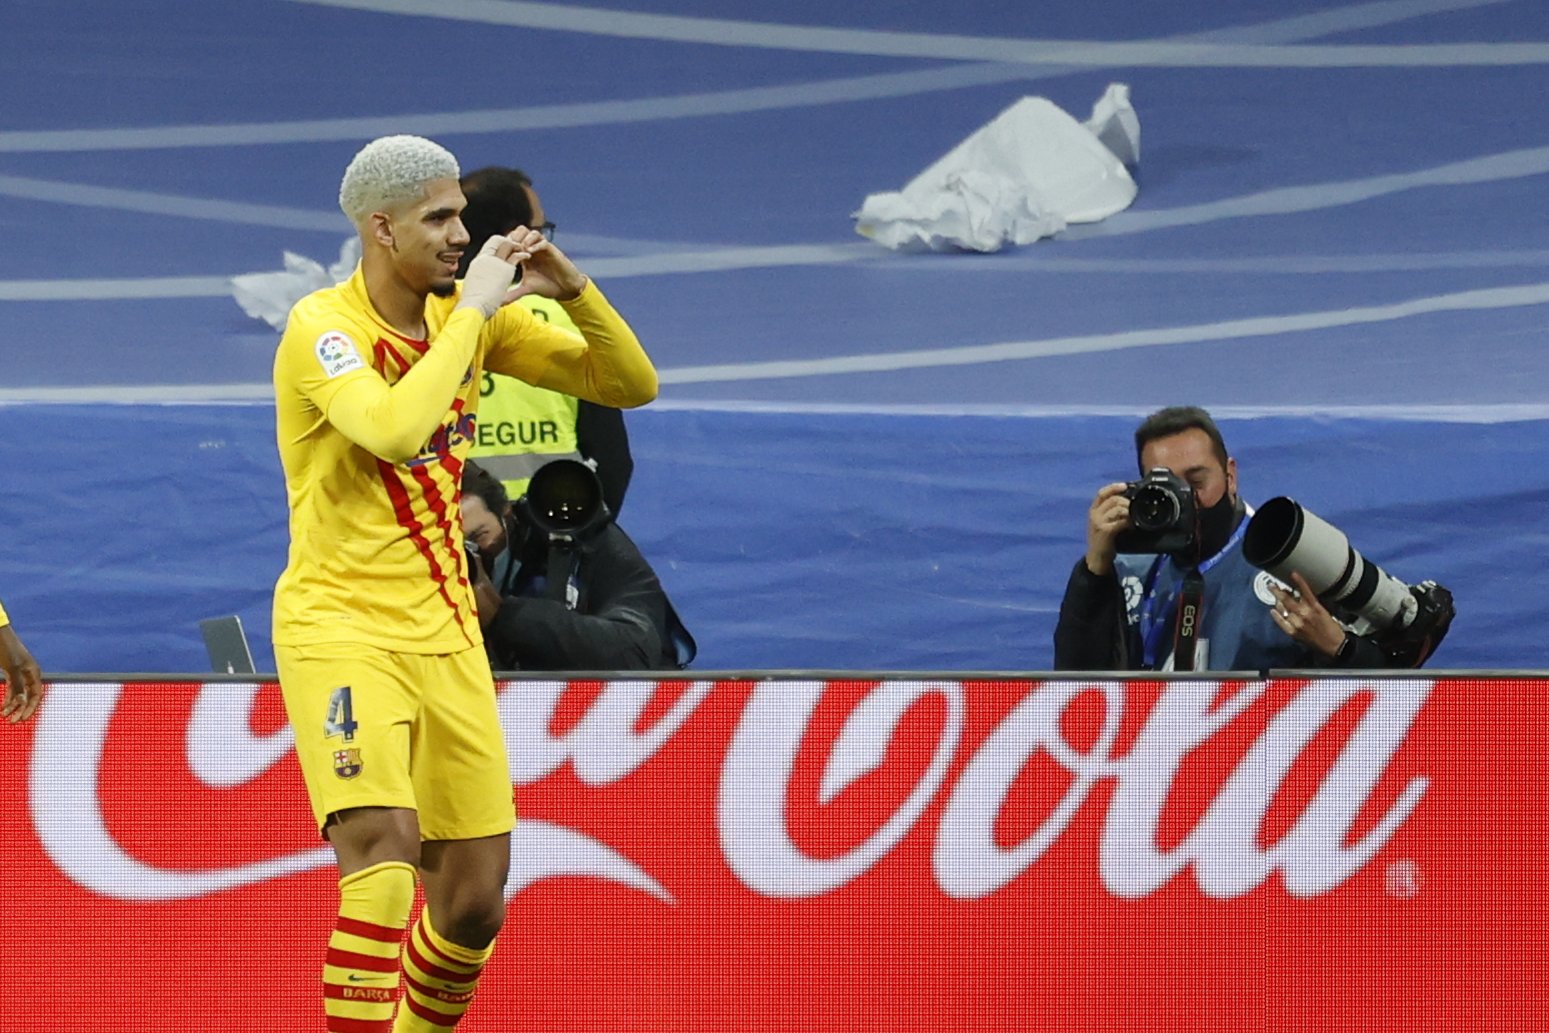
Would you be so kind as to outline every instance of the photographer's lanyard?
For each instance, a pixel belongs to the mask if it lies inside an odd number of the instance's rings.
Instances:
[[[1202,621],[1204,588],[1203,575],[1215,566],[1245,534],[1248,521],[1243,519],[1227,542],[1216,554],[1188,572],[1178,593],[1173,649],[1173,670],[1193,670],[1195,648]],[[1169,558],[1161,555],[1153,565],[1144,584],[1139,620],[1143,646],[1142,655],[1144,669],[1155,670],[1160,660],[1158,650],[1168,621],[1157,613],[1166,614],[1171,607],[1172,595],[1168,595],[1160,608],[1152,593],[1163,565]],[[1193,606],[1191,625],[1185,630],[1186,607]],[[1181,651],[1187,649],[1186,657]]]

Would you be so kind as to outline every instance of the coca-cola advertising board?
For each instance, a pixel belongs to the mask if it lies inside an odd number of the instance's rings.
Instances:
[[[1544,1031],[1549,787],[1545,774],[1547,679],[1479,676],[1168,679],[771,675],[688,680],[506,681],[498,689],[519,806],[507,923],[463,1031],[1092,1031],[1251,1030]],[[312,821],[275,683],[59,680],[32,724],[0,727],[0,834],[5,845],[0,1026],[9,1033],[322,1030],[321,962],[334,915],[337,871]]]

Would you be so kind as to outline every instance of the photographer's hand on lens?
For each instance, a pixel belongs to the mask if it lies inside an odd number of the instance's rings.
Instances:
[[[1328,657],[1333,657],[1338,653],[1346,638],[1346,630],[1321,603],[1302,574],[1293,572],[1290,577],[1294,591],[1289,591],[1272,582],[1269,587],[1276,600],[1272,607],[1272,617],[1278,627],[1294,640]]]
[[[1127,486],[1123,481],[1104,485],[1098,492],[1088,514],[1086,565],[1091,574],[1102,576],[1111,573],[1117,550],[1115,544],[1117,535],[1130,526],[1130,500],[1124,494]]]

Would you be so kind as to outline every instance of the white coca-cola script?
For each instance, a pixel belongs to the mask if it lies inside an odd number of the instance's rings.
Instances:
[[[1327,893],[1363,867],[1405,822],[1426,793],[1427,778],[1412,777],[1366,834],[1348,843],[1355,823],[1431,693],[1429,680],[1373,681],[1344,677],[1306,683],[1272,716],[1186,836],[1169,850],[1157,846],[1163,805],[1185,759],[1261,698],[1271,682],[1166,682],[1132,743],[1115,750],[1127,698],[1124,682],[1038,681],[968,756],[961,756],[969,700],[964,682],[947,679],[891,680],[873,685],[850,712],[828,752],[819,789],[821,803],[880,766],[906,712],[925,699],[944,703],[944,716],[928,763],[895,811],[841,856],[813,858],[793,839],[786,819],[792,774],[828,681],[778,678],[728,689],[745,700],[720,760],[715,819],[724,862],[747,889],[775,898],[800,898],[835,892],[873,867],[917,826],[931,803],[946,794],[932,850],[934,883],[951,899],[979,899],[1008,887],[1070,829],[1072,818],[1097,785],[1111,785],[1098,850],[1101,883],[1116,898],[1141,898],[1188,871],[1203,894],[1223,900],[1249,892],[1278,872],[1293,897]],[[99,774],[112,716],[131,685],[57,684],[38,719],[29,782],[31,816],[41,845],[62,874],[94,893],[121,900],[173,900],[223,892],[332,864],[328,847],[310,848],[255,863],[201,871],[165,870],[130,855],[112,836],[99,797]],[[559,736],[549,732],[567,682],[523,682],[502,692],[500,710],[517,784],[536,784],[568,764],[584,784],[598,791],[629,777],[652,759],[717,692],[715,681],[690,682],[661,717],[640,727],[660,683],[647,680],[608,681],[579,720]],[[185,730],[189,773],[214,792],[241,785],[267,772],[294,747],[289,728],[258,736],[248,729],[260,685],[203,685]],[[607,840],[607,832],[524,817],[512,839],[511,894],[548,877],[588,876],[632,888],[671,905],[673,889]],[[1294,763],[1330,718],[1360,694],[1370,701],[1289,830],[1265,847],[1257,832]],[[1019,773],[1041,752],[1070,776],[1063,796],[1033,831],[1008,849],[995,841],[996,822]],[[1095,694],[1102,700],[1101,729],[1081,748],[1067,740],[1063,720],[1076,699]]]

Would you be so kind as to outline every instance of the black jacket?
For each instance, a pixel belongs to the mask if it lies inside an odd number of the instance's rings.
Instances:
[[[1054,668],[1059,671],[1132,671],[1144,669],[1142,642],[1138,626],[1130,621],[1123,587],[1116,573],[1101,576],[1091,573],[1082,557],[1074,566],[1063,597],[1054,636]],[[1351,635],[1349,652],[1343,657],[1329,657],[1309,648],[1289,649],[1271,666],[1287,668],[1379,669],[1393,666],[1380,646],[1369,637]],[[1266,666],[1263,661],[1254,663],[1255,668]],[[1288,646],[1296,645],[1287,637]]]
[[[573,610],[562,600],[546,597],[548,557],[546,545],[537,534],[528,535],[524,524],[513,514],[505,517],[509,546],[518,549],[518,559],[497,589],[502,597],[501,607],[484,633],[492,664],[497,670],[678,670],[691,662],[697,647],[672,606],[655,573],[626,532],[611,522],[575,547],[571,580],[577,596]]]

